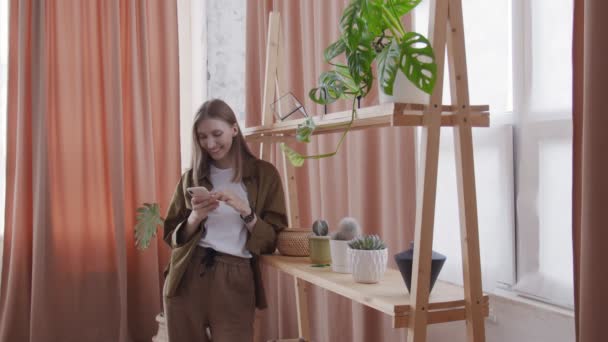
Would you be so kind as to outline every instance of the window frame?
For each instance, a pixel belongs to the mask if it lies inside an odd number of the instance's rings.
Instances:
[[[532,108],[533,74],[533,14],[532,4],[525,0],[512,0],[513,64],[513,107],[514,111],[513,122],[515,129],[514,150],[516,209],[516,252],[516,283],[510,289],[519,295],[569,309],[573,309],[573,286],[565,290],[562,286],[541,273],[539,269],[540,258],[538,251],[542,238],[540,219],[536,219],[536,224],[529,224],[531,216],[540,217],[540,212],[531,205],[524,205],[532,202],[530,193],[540,191],[539,177],[541,156],[540,146],[544,142],[553,140],[572,143],[572,108],[563,108],[548,112],[537,111]],[[520,187],[530,185],[536,187],[522,193]],[[535,178],[534,182],[530,182],[530,178]],[[526,162],[525,170],[521,170]]]

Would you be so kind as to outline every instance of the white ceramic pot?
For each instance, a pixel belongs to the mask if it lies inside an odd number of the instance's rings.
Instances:
[[[348,244],[349,241],[341,240],[330,240],[331,263],[332,271],[340,273],[352,273],[350,261],[348,257],[347,250],[349,249]]]
[[[382,278],[387,268],[388,253],[386,248],[382,250],[357,250],[349,248],[347,252],[352,266],[352,273],[355,281],[361,283],[378,283]]]
[[[410,81],[406,77],[400,70],[397,74],[393,87],[393,95],[391,96],[384,93],[378,82],[379,103],[397,102],[402,103],[407,103],[428,104],[429,100],[429,95],[419,89]]]

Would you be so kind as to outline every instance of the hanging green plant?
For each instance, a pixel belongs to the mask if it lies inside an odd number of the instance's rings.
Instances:
[[[316,126],[315,125],[314,120],[310,117],[308,117],[303,123],[298,125],[296,137],[298,141],[303,142],[309,143],[310,141],[310,137]]]
[[[422,0],[352,0],[343,12],[339,24],[341,33],[338,39],[324,50],[324,60],[333,66],[333,70],[322,72],[319,78],[319,85],[309,91],[309,96],[315,103],[326,105],[341,99],[352,99],[351,120],[342,126],[344,131],[334,152],[316,155],[304,156],[282,143],[281,148],[294,166],[302,166],[306,159],[319,159],[333,156],[338,152],[357,115],[357,100],[366,96],[371,90],[375,76],[372,67],[374,60],[377,64],[377,76],[382,92],[392,96],[394,83],[398,72],[402,72],[416,87],[431,95],[435,85],[437,68],[432,47],[427,38],[417,32],[406,32],[401,22],[401,18],[417,6]],[[309,142],[314,130],[314,122],[298,126],[296,134],[298,141]],[[345,57],[346,65],[333,61],[341,55]]]

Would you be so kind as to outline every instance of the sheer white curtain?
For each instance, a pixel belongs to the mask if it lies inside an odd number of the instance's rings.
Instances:
[[[517,163],[518,263],[518,282],[515,289],[522,294],[567,307],[573,307],[572,242],[571,232],[572,126],[571,82],[572,76],[572,29],[573,5],[571,0],[514,0],[514,21],[516,29],[515,72],[520,86],[515,93],[515,109],[517,113]]]
[[[571,203],[571,76],[572,2],[568,0],[492,0],[463,0],[463,7],[471,104],[490,104],[491,128],[474,129],[475,159],[483,279],[484,290],[491,291],[499,287],[515,289],[518,293],[567,307],[572,305]],[[434,249],[447,255],[448,259],[440,278],[462,284],[462,270],[459,242],[457,195],[451,129],[445,128],[442,132],[434,242]],[[416,13],[416,31],[427,32],[429,0],[424,0]],[[444,87],[444,102],[449,104],[449,84]]]
[[[180,94],[180,131],[181,153],[181,167],[182,171],[189,167],[191,156],[192,133],[191,128],[193,117],[200,106],[207,98],[207,17],[206,0],[178,0],[179,60]]]

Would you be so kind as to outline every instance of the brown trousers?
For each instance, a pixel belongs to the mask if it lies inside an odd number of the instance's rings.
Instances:
[[[212,256],[209,250],[199,246],[195,250],[189,265],[178,288],[175,296],[165,298],[165,309],[170,342],[244,342],[253,340],[253,329],[255,310],[255,300],[254,279],[250,260],[220,253]],[[207,336],[206,331],[209,327],[212,339]]]

